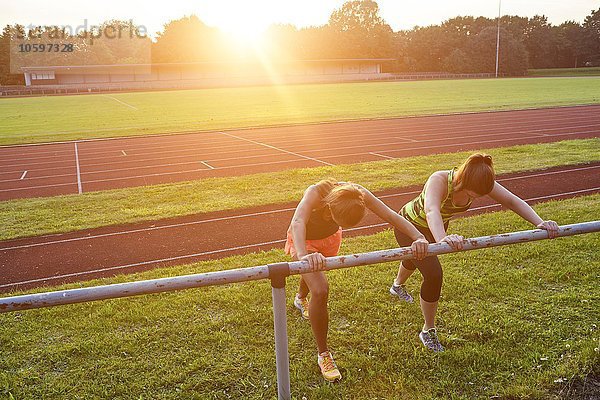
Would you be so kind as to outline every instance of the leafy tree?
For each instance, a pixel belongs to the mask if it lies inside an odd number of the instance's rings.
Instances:
[[[162,32],[158,32],[157,40],[152,49],[152,57],[154,62],[192,62],[216,60],[222,59],[222,53],[219,49],[219,44],[222,39],[217,29],[206,26],[195,14],[191,16],[172,21],[166,24]]]
[[[98,27],[94,33],[100,38],[88,41],[89,46],[92,53],[96,53],[94,57],[102,63],[102,59],[105,58],[108,64],[125,64],[148,63],[150,62],[151,39],[144,33],[139,31],[138,27],[131,21],[110,20],[105,22]]]
[[[21,26],[7,27],[3,34],[3,41],[12,39],[18,43],[25,45],[42,45],[45,49],[49,45],[56,45],[58,50],[67,44],[72,45],[73,51],[14,52],[11,55],[14,65],[25,66],[55,66],[142,63],[149,63],[150,47],[151,40],[147,37],[140,38],[140,33],[131,22],[119,21],[108,21],[90,31],[83,31],[74,36],[65,27],[51,26],[35,27],[27,31]],[[2,51],[2,55],[9,54]]]
[[[447,34],[445,28],[441,26],[430,26],[422,28],[416,28],[407,34],[407,41],[405,51],[401,56],[416,60],[414,69],[418,71],[441,71],[443,62],[452,52],[456,47],[455,43],[457,43],[451,36]]]
[[[393,53],[393,32],[390,26],[380,17],[378,4],[371,0],[361,0],[357,1],[349,1],[343,4],[341,8],[334,11],[330,17],[329,24],[330,29],[322,32],[329,36],[326,40],[334,42],[338,44],[331,47],[333,57],[358,58],[371,58],[390,57]]]
[[[441,26],[444,30],[452,46],[456,48],[463,47],[467,42],[471,38],[478,34],[484,29],[493,25],[494,21],[484,17],[475,18],[471,16],[460,16],[458,17],[452,18],[442,23]]]
[[[513,16],[507,16],[509,15],[500,17],[500,26],[508,32],[515,38],[523,42],[530,32],[531,26],[527,17]],[[497,26],[497,20],[493,19],[495,20],[490,20],[490,26]]]
[[[299,59],[320,59],[333,58],[336,56],[330,50],[335,47],[335,36],[331,28],[327,25],[324,26],[304,28],[298,31],[298,42],[294,44]]]
[[[524,43],[529,54],[529,59],[530,67],[535,68],[550,68],[556,65],[560,43],[560,37],[557,31],[548,24],[547,17],[536,15],[527,21],[526,35],[524,38]]]
[[[11,41],[20,37],[24,37],[26,33],[25,28],[21,25],[15,24],[14,26],[6,25],[0,35],[0,85],[24,85],[24,78],[23,74],[11,74]]]
[[[457,73],[463,73],[467,72],[471,70],[471,66],[468,61],[469,57],[463,50],[459,49],[455,49],[444,61],[442,65],[444,71],[448,72]]]
[[[469,44],[466,52],[468,56],[470,68],[470,72],[485,72],[490,73],[495,71],[496,49],[497,28],[490,27],[485,29],[475,36]],[[524,75],[528,68],[528,53],[523,43],[516,39],[505,29],[501,28],[500,33],[501,41],[500,39],[499,69],[500,73],[512,75]]]
[[[333,29],[343,32],[351,32],[356,31],[362,33],[376,32],[382,27],[388,26],[385,22],[379,15],[379,9],[378,5],[375,1],[367,0],[359,0],[357,1],[349,1],[343,4],[341,8],[334,11],[330,17],[329,24]]]
[[[592,65],[600,65],[600,7],[598,10],[594,11],[584,20],[583,27],[582,40],[585,51],[584,55],[586,58],[587,64]]]
[[[12,26],[6,26],[0,35],[0,85],[6,85],[15,84],[14,80],[10,73],[10,50],[11,30]]]
[[[557,58],[555,66],[563,68],[570,67],[576,67],[581,66],[584,61],[582,55],[585,54],[585,49],[582,42],[583,34],[583,28],[580,24],[573,21],[567,21],[556,28],[559,38],[559,46]]]

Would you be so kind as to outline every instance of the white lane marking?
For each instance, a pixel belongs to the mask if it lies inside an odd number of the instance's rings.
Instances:
[[[261,126],[252,126],[236,128],[235,131],[247,130],[282,128],[291,128],[309,126],[317,126],[378,121],[403,121],[424,118],[448,117],[465,115],[470,116],[509,113],[515,113],[552,112],[559,115],[563,114],[574,115],[575,113],[587,115],[588,111],[584,108],[591,108],[593,112],[598,106],[597,102],[588,104],[570,105],[561,106],[553,105],[546,107],[527,107],[518,109],[502,110],[491,110],[469,111],[450,113],[424,114],[394,117],[351,119],[302,123],[296,124]],[[76,141],[83,142],[112,141],[126,139],[169,137],[186,134],[213,133],[214,129],[207,131],[175,131],[146,135],[136,135],[104,138],[82,139]],[[10,145],[0,145],[0,148],[12,148],[32,146],[40,146],[56,144],[66,144],[73,143],[74,140],[48,142]],[[113,128],[106,128],[84,131],[88,133],[109,131],[148,128],[151,124]],[[80,132],[80,130],[64,131],[43,132],[46,134],[70,134],[76,132]]]
[[[259,142],[249,139],[243,138],[229,133],[223,132],[219,132],[222,134],[236,139],[245,141],[272,149],[289,154],[302,158],[318,162],[329,166],[333,166],[333,164],[311,157],[306,156],[301,154],[285,150],[265,143]]]
[[[509,137],[505,139],[496,139],[492,141],[510,141],[528,139],[532,138],[524,136],[539,136],[525,131],[515,131],[498,134],[481,134],[457,136],[453,136],[451,140],[462,139],[467,139],[485,137],[495,137],[509,135],[522,134],[521,136],[515,137]],[[405,146],[408,144],[395,141],[393,142],[376,143],[341,147],[336,147],[335,150],[342,150],[360,148],[384,146],[401,145]],[[555,137],[582,134],[600,134],[600,127],[599,129],[577,132],[566,132],[553,134],[547,136]],[[433,139],[422,139],[415,142],[417,143],[434,142],[444,140],[444,138],[435,138]],[[428,147],[406,147],[400,150],[407,150],[427,148],[440,147],[440,146],[435,145]],[[316,150],[306,150],[308,153],[309,151],[318,152],[331,151],[331,149],[318,149]],[[466,143],[457,143],[441,146],[442,147],[456,145],[469,144],[468,142]],[[481,141],[470,142],[473,143],[486,143]],[[386,152],[395,150],[382,150]],[[554,129],[546,129],[550,131]],[[365,153],[357,153],[361,155]]]
[[[123,150],[121,150],[121,151],[123,155],[123,156],[127,156],[126,152]]]
[[[0,192],[23,191],[21,190],[34,190],[44,188],[54,187],[69,186],[75,185],[75,183],[63,183],[59,184],[43,185],[29,186],[31,187],[18,188],[4,189],[0,190]]]
[[[472,132],[476,134],[470,134],[459,136],[453,136],[453,140],[460,139],[484,137],[514,136],[505,140],[515,140],[525,138],[521,136],[515,139],[514,135],[521,134],[536,137],[549,137],[563,135],[570,135],[594,133],[600,133],[600,124],[593,124],[591,125],[580,125],[556,128],[548,128],[532,129],[517,131],[512,130],[506,132],[482,133],[483,131],[479,129],[467,130],[462,130],[463,133]],[[180,150],[162,150],[158,151],[143,152],[142,156],[153,158],[138,159],[139,163],[150,161],[154,162],[158,160],[171,160],[179,158],[191,157]],[[213,151],[202,154],[206,157],[210,155],[231,155],[234,153],[247,153],[247,149],[235,150],[240,148],[236,145],[215,147]],[[341,147],[334,147],[335,150],[371,147],[394,145],[400,145],[405,144],[397,141],[391,142],[380,142],[375,140],[366,144]],[[121,161],[106,161],[107,157],[104,152],[102,157],[87,157],[88,166],[93,166],[112,165]],[[442,140],[448,135],[445,133],[427,134],[423,139],[413,141],[417,143],[433,142]],[[243,156],[207,159],[209,161],[221,161],[235,159],[257,158],[256,154]],[[317,151],[323,151],[327,152],[333,149],[320,146],[315,148],[306,147],[302,149],[304,152]],[[57,165],[57,160],[52,160],[29,163],[26,165]],[[51,158],[55,157],[43,157],[39,158],[22,158],[11,160],[3,160],[6,162],[19,162],[27,160],[37,160]],[[533,133],[543,131],[570,130],[566,133],[550,134],[544,135]],[[593,127],[599,127],[599,129],[582,131],[583,132],[573,132],[573,129]],[[175,156],[162,157],[151,157],[156,154],[164,155],[168,153],[175,153]],[[52,167],[48,169],[62,169],[62,167]],[[101,160],[104,162],[90,162],[94,160]],[[232,148],[233,150],[222,151],[226,148]],[[196,155],[197,151],[194,149],[192,155]],[[444,136],[441,138],[433,138],[440,135]],[[346,139],[353,135],[349,135],[344,137]],[[389,137],[385,136],[383,139],[387,140]],[[173,164],[160,164],[169,166]],[[203,150],[213,150],[207,148]],[[384,135],[389,132],[383,132]],[[185,148],[189,148],[188,144]]]
[[[551,134],[547,134],[539,133],[541,134],[531,133],[527,133],[530,135],[534,136],[545,137],[552,136]]]
[[[205,169],[193,169],[179,171],[137,175],[113,178],[91,180],[85,181],[88,183],[96,183],[127,180],[160,176],[174,175],[187,173],[204,172],[208,171]],[[510,138],[508,139],[503,139],[449,144],[441,145],[406,148],[399,150],[381,150],[380,153],[398,151],[421,150],[457,146],[463,146],[496,142],[525,140],[528,138]],[[243,164],[213,168],[216,170],[233,169],[247,167],[270,165],[277,164],[294,163],[302,160],[285,160],[281,161],[277,161],[257,163]],[[40,188],[67,186],[70,184],[66,183],[64,184],[39,185],[22,188],[0,189],[0,193],[4,192],[28,190],[34,190]],[[339,158],[364,155],[368,153],[350,153],[346,154],[327,157],[330,158]],[[552,136],[567,136],[591,133],[597,133],[594,131],[582,132],[558,134]],[[53,177],[71,176],[68,174],[60,175],[32,178],[30,180],[39,179],[45,179]],[[103,172],[110,172],[114,170],[108,170],[104,171],[96,171],[85,173],[88,175],[97,174]],[[145,167],[135,167],[122,170],[148,168],[149,166]],[[0,181],[0,183],[15,181],[13,180]],[[190,163],[181,163],[185,165]]]
[[[20,178],[20,180],[23,180],[26,176],[28,171],[26,170],[25,170]]]
[[[109,95],[103,95],[103,96],[111,99],[125,106],[135,110],[138,110],[138,108],[129,104],[114,97]]]
[[[82,187],[81,178],[80,165],[78,151],[78,143],[74,142],[75,151],[76,165],[77,181],[78,189],[78,193],[82,195]]]
[[[487,141],[478,141],[431,146],[411,147],[406,147],[399,149],[388,149],[380,150],[379,153],[385,152],[428,149],[438,147],[443,147],[474,144],[503,141],[514,141],[530,139],[530,137],[520,137],[512,137]],[[135,170],[153,168],[195,164],[197,161],[188,161],[186,162],[177,162],[155,165],[144,165],[133,167],[117,168],[87,172],[86,175],[100,174],[108,172],[113,172]],[[400,145],[404,144],[397,142],[388,142],[386,143],[379,143],[367,144],[360,146],[354,146],[338,147],[337,150],[358,148]],[[263,165],[286,162],[289,162],[285,160],[283,161],[262,163],[238,164],[230,166],[216,167],[214,169],[237,168],[246,166]],[[215,158],[207,161],[225,161],[246,159],[253,158],[263,158],[267,155],[259,156],[241,156],[235,157]],[[561,136],[586,135],[592,133],[600,133],[600,131],[591,131],[561,133],[552,135],[547,135],[556,137]],[[31,178],[39,180],[65,176],[70,176],[70,174],[56,174]],[[488,137],[488,134],[477,135],[457,136],[453,139],[467,139],[483,137]],[[174,156],[176,157],[146,159],[138,160],[138,162],[154,161],[162,159],[186,158],[190,156]],[[328,157],[333,158],[364,155],[368,153],[350,153]],[[113,165],[117,163],[118,162],[89,164],[87,166]],[[511,135],[517,133],[531,134],[524,131],[519,132],[506,133],[494,136]],[[192,172],[196,170],[184,170],[168,173],[164,173],[167,174]],[[117,179],[125,179],[139,177],[145,177],[149,175],[135,175],[130,177],[116,178]],[[438,141],[440,139],[424,139],[420,142]],[[41,165],[48,164],[48,162],[41,163],[31,163],[27,165]],[[0,180],[0,183],[15,181],[8,178],[8,180]],[[314,151],[330,151],[330,149],[322,149]],[[9,171],[4,173],[12,172],[13,173],[18,171]],[[292,163],[296,160],[288,160]],[[219,153],[207,153],[210,154],[221,154]],[[377,154],[382,157],[386,157],[380,154]],[[156,176],[155,173],[150,176]]]
[[[86,181],[86,183],[95,183],[111,181],[117,181],[134,179],[181,174],[188,173],[211,172],[205,168],[200,169],[195,169],[171,172],[160,173],[139,175],[125,177],[91,180]],[[232,169],[244,167],[268,165],[275,164],[305,162],[301,159],[295,160],[288,160],[260,163],[247,164],[224,167],[215,167],[215,169]],[[33,190],[43,188],[66,186],[73,185],[70,183],[60,183],[62,184],[39,185],[22,188],[0,189],[0,192],[6,192],[26,190]],[[72,176],[70,175],[59,175],[62,176]],[[35,180],[39,178],[31,178]],[[174,182],[176,184],[182,182]],[[201,177],[196,179],[202,179]]]
[[[178,260],[197,257],[245,249],[255,247],[284,243],[287,240],[278,240],[254,244],[240,246],[192,254],[160,259],[141,262],[124,265],[79,272],[53,276],[45,278],[41,278],[19,282],[0,285],[0,288],[8,287],[32,283],[41,282],[72,277],[92,274],[102,272],[117,270],[146,265]]]
[[[381,157],[387,159],[395,159],[395,157],[392,157],[376,153],[377,152],[369,152],[369,154]]]
[[[496,181],[500,182],[523,179],[534,177],[545,176],[563,173],[570,171],[571,170],[565,170],[561,171],[556,171],[536,173],[521,176],[506,178],[499,179]],[[592,169],[600,168],[600,164],[595,166],[583,167],[574,169],[571,171],[580,171]]]
[[[204,161],[200,161],[202,164],[206,166],[210,169],[214,169],[216,168]]]
[[[383,150],[379,150],[379,153],[383,153],[414,150],[423,150],[436,148],[440,148],[461,146],[479,144],[499,142],[511,142],[532,139],[525,137],[512,138],[491,140],[484,140],[460,143],[426,146],[412,147],[408,147],[400,149]],[[552,135],[554,137],[559,137],[577,135],[582,135],[592,133],[596,134],[599,131],[585,131],[587,132],[568,133],[564,133]],[[348,154],[343,154],[324,157],[329,159],[360,155],[366,153],[352,153]],[[392,142],[390,143],[385,143],[367,146],[353,146],[348,148],[359,147],[365,147],[388,146],[398,144],[402,144]],[[528,144],[540,144],[536,142],[537,143],[525,143]],[[488,135],[480,135],[484,137]],[[337,149],[345,149],[341,147]]]
[[[290,212],[296,208],[284,208],[275,210],[236,215],[207,219],[206,220],[194,221],[135,229],[109,233],[71,238],[67,239],[55,240],[44,242],[0,248],[0,251],[12,250],[35,247],[93,239],[137,233],[151,231],[174,228],[185,226],[196,225],[208,223],[267,215]],[[520,179],[537,177],[556,174],[575,172],[591,169],[600,168],[600,164],[596,166],[584,167],[565,170],[530,174],[519,177],[503,178],[496,180],[502,182],[515,179]],[[378,196],[380,199],[407,195],[418,194],[421,190],[410,191]]]
[[[464,132],[480,132],[491,131],[494,135],[501,134],[514,134],[514,128],[523,129],[513,121],[502,123],[491,123],[475,125],[471,122],[461,121],[455,124],[447,123],[442,127],[429,126],[425,128],[412,129],[413,133],[425,132],[427,137],[433,137],[438,136],[447,137],[447,131],[453,132],[457,131]],[[204,144],[204,141],[198,141],[193,138],[184,143],[168,145],[165,140],[145,146],[137,145],[133,148],[137,150],[158,149],[158,151],[146,151],[142,154],[148,155],[152,154],[177,153],[181,150],[165,150],[169,148],[189,148],[191,144]],[[361,138],[385,135],[391,133],[395,133],[403,127],[391,126],[371,128],[352,128],[351,133],[343,135],[343,138],[351,138],[356,136]],[[538,128],[525,131],[520,131],[515,133],[538,132],[556,130],[595,127],[599,125],[598,123],[583,125],[573,125],[565,127],[540,127],[540,124],[551,124],[554,120],[548,118],[541,121],[527,120],[530,127],[534,126]],[[15,161],[49,159],[59,158],[58,152],[37,153],[36,157],[21,157],[13,159],[0,157],[1,161]],[[305,143],[307,139],[302,139],[301,136],[315,137],[315,133],[308,135],[301,135],[291,132],[294,139],[286,140],[286,145],[296,142]],[[88,155],[100,154],[100,157],[90,157],[90,160],[103,160],[107,151],[112,149],[104,149],[100,151],[91,151]],[[222,150],[230,148],[240,148],[240,145],[223,145],[212,147],[216,150]],[[563,123],[569,119],[581,123],[588,122],[582,118],[561,118],[556,120]],[[339,131],[330,130],[323,133],[325,135],[337,134]],[[589,122],[596,122],[598,118],[591,118]],[[39,157],[44,154],[51,154],[51,156]],[[232,150],[220,151],[226,153]],[[504,128],[497,128],[500,126],[507,126]],[[342,132],[347,133],[347,128]],[[433,129],[436,133],[431,133]],[[209,143],[214,144],[214,140]],[[181,142],[180,138],[177,142]]]
[[[66,274],[49,277],[11,283],[0,285],[0,288],[10,287],[27,284],[47,281],[91,274],[115,270],[119,270],[133,267],[177,260],[227,252],[249,248],[284,243],[285,239],[265,242],[233,247],[229,248],[173,257],[147,261],[124,265]],[[554,198],[566,195],[577,194],[598,190],[600,190],[600,186],[595,188],[555,194],[546,196],[524,199],[526,201],[530,201]],[[389,226],[388,222],[348,229],[343,230],[346,232],[362,230],[379,227]],[[468,210],[473,211],[487,208],[498,207],[498,204],[478,207]]]
[[[188,222],[143,228],[136,229],[89,236],[85,236],[37,243],[0,248],[0,251],[12,250],[36,247],[57,244],[79,241],[123,235],[158,230],[182,227],[185,226],[205,224],[208,223],[222,221],[252,217],[264,215],[269,215],[294,211],[296,208],[285,208],[276,210],[243,214],[209,219],[197,221],[192,221]]]
[[[402,137],[397,137],[397,136],[393,138],[398,139],[409,141],[412,142],[418,142],[420,141],[408,138]]]

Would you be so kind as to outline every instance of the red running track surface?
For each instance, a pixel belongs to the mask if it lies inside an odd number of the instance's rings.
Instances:
[[[584,138],[600,137],[600,105],[585,106],[402,118],[248,129],[100,140],[79,141],[50,144],[0,147],[0,200],[57,195],[201,179],[210,177],[231,176],[303,167],[355,163],[427,154]]]

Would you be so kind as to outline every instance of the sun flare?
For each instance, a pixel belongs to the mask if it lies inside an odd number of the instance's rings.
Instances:
[[[267,27],[257,23],[251,19],[243,19],[231,18],[218,24],[217,28],[227,35],[232,41],[241,46],[248,47],[255,47],[259,45],[262,40]]]

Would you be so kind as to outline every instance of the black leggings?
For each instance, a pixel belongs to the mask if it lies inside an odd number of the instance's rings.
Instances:
[[[420,294],[422,299],[428,302],[435,302],[439,300],[443,278],[443,274],[440,262],[437,256],[429,256],[420,261],[414,260],[403,260],[402,263],[405,268],[412,271],[418,268],[423,277]],[[397,242],[401,247],[406,247],[411,245],[413,241],[409,236],[395,229],[394,231]],[[435,243],[433,236],[429,229],[420,227],[415,225],[418,230],[425,235],[426,239],[431,243]]]

